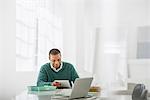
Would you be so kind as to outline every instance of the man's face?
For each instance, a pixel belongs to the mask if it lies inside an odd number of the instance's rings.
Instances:
[[[51,55],[50,53],[49,57],[49,61],[50,60],[54,68],[55,66],[56,69],[60,67],[61,61],[61,55],[59,54],[55,55]]]

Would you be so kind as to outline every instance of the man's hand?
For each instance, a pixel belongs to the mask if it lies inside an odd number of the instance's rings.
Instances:
[[[53,82],[52,85],[57,87],[61,87],[61,83],[59,82]]]

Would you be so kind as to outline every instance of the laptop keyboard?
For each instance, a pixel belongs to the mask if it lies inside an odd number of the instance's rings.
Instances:
[[[55,96],[70,96],[71,95],[71,91],[73,90],[69,89],[58,89],[55,94]]]
[[[60,100],[58,99],[65,100],[69,100],[70,94],[71,96],[71,91],[73,90],[70,89],[59,89],[57,90],[55,95],[50,98],[53,100]],[[91,94],[88,94],[86,97],[73,99],[74,100],[92,100],[97,99],[97,97]]]

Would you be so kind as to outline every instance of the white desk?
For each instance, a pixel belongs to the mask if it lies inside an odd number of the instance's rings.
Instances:
[[[56,99],[52,98],[55,96],[53,95],[57,95],[57,96],[62,94],[64,91],[60,90],[56,90],[56,91],[37,92],[28,93],[28,91],[25,91],[20,94],[16,96],[15,100],[62,100],[60,99]],[[121,95],[113,94],[102,92],[101,94],[97,93],[93,94],[99,98],[95,98],[93,99],[96,100],[132,100],[131,95]],[[86,98],[84,98],[80,99],[75,99],[78,100],[94,100],[90,98],[84,99]],[[147,99],[150,100],[150,98]]]

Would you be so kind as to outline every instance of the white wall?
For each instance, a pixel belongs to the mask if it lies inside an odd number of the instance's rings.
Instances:
[[[139,78],[140,79],[148,78],[147,75],[148,74],[150,70],[148,68],[150,65],[149,60],[136,60],[137,40],[137,35],[138,31],[137,30],[139,26],[141,26],[150,25],[148,22],[150,19],[148,16],[150,13],[149,7],[150,3],[149,4],[148,0],[133,0],[132,2],[129,0],[125,0],[127,1],[122,1],[120,5],[120,24],[123,25],[129,29],[128,32],[128,61],[129,71],[131,68],[131,72],[129,74],[131,73],[133,75],[129,75],[130,78],[137,79]]]
[[[27,85],[31,85],[35,83],[36,76],[37,75],[33,72],[26,73],[16,72],[15,60],[16,58],[15,51],[15,30],[15,18],[15,0],[2,0],[4,1],[0,1],[0,7],[3,7],[1,8],[0,9],[0,29],[0,100],[9,100],[17,94],[24,90],[25,89]]]
[[[1,29],[0,33],[1,37],[0,43],[1,42],[0,49],[1,47],[1,74],[0,72],[1,80],[1,94],[0,96],[1,100],[5,100],[7,96],[7,98],[15,94],[15,88],[13,87],[16,87],[15,81],[15,37],[15,19],[14,21],[15,17],[15,0],[10,1],[8,0],[7,0],[5,1],[1,1],[2,7],[2,11],[0,13],[1,17],[2,15],[1,21],[2,21],[1,25]],[[8,1],[10,2],[9,3],[11,4],[8,4]],[[9,5],[12,4],[13,4],[13,6]],[[10,90],[11,92],[7,91]]]
[[[149,60],[142,60],[144,61],[134,60],[136,59],[137,41],[137,30],[139,26],[141,26],[150,25],[150,1],[148,0],[115,0],[117,9],[113,8],[115,12],[116,15],[113,15],[111,16],[111,13],[108,13],[108,15],[110,15],[108,18],[111,22],[110,18],[111,19],[112,17],[116,18],[115,17],[117,18],[115,25],[120,27],[128,33],[127,38],[128,39],[127,46],[127,54],[128,66],[130,70],[132,70],[129,76],[131,78],[135,79],[137,78],[146,79],[150,77],[147,77],[149,72],[150,72],[149,66],[150,66]],[[83,59],[82,56],[87,56],[80,53],[81,49],[83,50],[85,49],[80,46],[83,45],[83,41],[81,44],[80,40],[83,34],[85,34],[82,39],[82,40],[87,41],[85,40],[89,37],[85,35],[88,32],[93,32],[93,35],[97,27],[99,27],[103,26],[103,21],[102,16],[107,17],[107,13],[107,12],[103,12],[102,14],[102,9],[103,9],[101,5],[104,0],[86,0],[83,5],[84,6],[80,7],[81,4],[77,6],[82,10],[78,10],[78,14],[80,14],[80,18],[78,15],[77,18],[78,18],[77,22],[78,27],[77,28],[77,40],[79,40],[77,43],[77,50],[80,57],[79,58],[77,61],[78,65],[81,66],[82,64]],[[105,21],[104,25],[110,23],[110,24],[112,23],[106,20]],[[109,8],[109,7],[104,8],[109,12],[110,11],[112,10],[106,8]],[[108,3],[109,6],[109,3],[110,2],[106,2],[106,7]],[[112,1],[110,0],[105,0],[108,1]],[[83,25],[85,26],[83,28],[82,24]],[[78,21],[79,19],[80,21],[79,23]],[[114,6],[115,8],[115,3]],[[87,24],[83,24],[84,23],[85,23]],[[132,76],[130,76],[131,75],[132,73]],[[83,10],[84,8],[84,12]]]
[[[2,22],[2,13],[3,9],[2,11],[3,6],[2,5],[2,1],[0,1],[0,22]],[[0,96],[1,98],[1,94],[2,90],[1,92],[2,88],[2,75],[0,75]],[[0,24],[0,40],[2,39],[2,24]],[[2,55],[2,42],[0,41],[0,55]],[[2,65],[2,56],[0,56],[0,66],[3,66]],[[0,67],[0,73],[2,73],[2,68]]]
[[[128,29],[128,41],[129,39],[128,46],[128,59],[135,59],[136,55],[136,49],[137,43],[136,45],[137,39],[137,27],[140,26],[149,25],[147,24],[148,20],[147,18],[148,12],[147,13],[148,9],[148,5],[147,1],[149,0],[124,0],[126,1],[121,0],[119,4],[119,25],[125,27],[129,28]]]
[[[137,35],[138,31],[137,30],[139,26],[141,26],[150,25],[149,21],[150,19],[149,14],[150,16],[150,10],[149,8],[150,4],[149,0],[127,0],[123,1],[123,0],[120,3],[119,7],[120,15],[120,22],[119,24],[125,27],[127,27],[128,31],[128,51],[127,55],[128,59],[128,68],[129,74],[128,76],[130,81],[129,82],[141,83],[145,83],[148,87],[150,90],[150,83],[147,81],[150,81],[149,72],[150,74],[150,67],[149,69],[150,64],[150,60],[141,59],[141,60],[136,59],[137,47]]]
[[[102,14],[103,9],[101,5],[103,5],[102,2],[104,0],[76,0],[76,2],[73,0],[69,1],[64,2],[66,5],[64,10],[66,10],[64,14],[64,30],[64,56],[65,60],[72,58],[71,62],[72,61],[76,61],[72,63],[78,64],[76,66],[80,68],[81,67],[85,66],[83,62],[84,62],[84,57],[86,57],[86,53],[82,53],[85,49],[85,45],[89,37],[85,35],[89,32],[91,32],[94,34],[97,27],[101,27],[102,26],[109,23],[112,24],[114,23],[108,21],[108,23],[107,22],[107,19],[103,20],[102,21],[102,16],[107,16],[107,13],[103,12]],[[111,15],[111,13],[109,13],[110,9],[105,8],[108,13],[109,17],[111,18],[112,16],[117,18],[117,20],[115,19],[112,21],[116,20],[116,23],[114,22],[115,25],[120,27],[128,33],[127,38],[128,38],[127,49],[127,58],[129,61],[129,67],[134,68],[134,65],[139,66],[145,70],[148,69],[143,66],[147,66],[147,64],[137,65],[132,63],[131,65],[130,60],[132,60],[136,58],[137,38],[137,28],[138,26],[149,25],[149,23],[148,23],[150,19],[148,16],[150,15],[150,6],[149,8],[150,3],[149,0],[122,0],[115,0],[116,4],[114,2],[114,7],[116,6],[116,8],[112,8],[116,15]],[[106,6],[108,4],[109,6],[109,2],[106,2]],[[75,53],[76,54],[78,55],[76,57]],[[112,0],[107,0],[110,1]],[[69,40],[70,42],[67,41]]]

